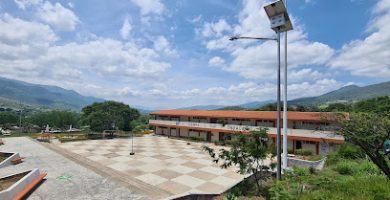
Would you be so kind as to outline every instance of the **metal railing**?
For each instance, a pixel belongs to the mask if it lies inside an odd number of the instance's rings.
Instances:
[[[216,123],[191,122],[185,121],[156,120],[152,119],[148,121],[151,124],[164,126],[174,126],[200,128],[217,129],[221,131],[226,131],[243,132],[248,131],[259,130],[260,126],[240,125],[228,124],[224,125]],[[343,136],[338,135],[333,131],[312,130],[302,129],[293,129],[289,128],[288,131],[289,136],[309,137],[318,138],[331,139],[340,140],[344,140]],[[276,134],[276,128],[272,127],[262,127],[264,128],[268,128],[270,134]]]

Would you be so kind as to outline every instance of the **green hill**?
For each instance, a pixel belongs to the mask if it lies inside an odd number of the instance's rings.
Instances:
[[[47,108],[55,109],[59,109],[80,110],[81,108],[94,102],[100,102],[105,100],[99,98],[83,96],[72,90],[67,90],[59,87],[35,84],[32,84],[20,81],[12,80],[0,77],[0,103],[5,107],[18,107],[19,101],[26,105]]]
[[[351,85],[343,87],[337,90],[315,97],[301,98],[289,101],[289,105],[302,105],[306,106],[313,105],[319,105],[328,103],[343,102],[350,102],[365,99],[377,97],[382,96],[390,96],[390,81],[361,87],[355,85]]]

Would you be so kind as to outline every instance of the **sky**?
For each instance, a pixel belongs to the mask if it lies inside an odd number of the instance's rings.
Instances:
[[[158,0],[60,0],[56,1],[38,0],[0,0],[0,76],[38,84],[53,85],[68,89],[74,90],[83,95],[119,101],[138,107],[150,109],[166,109],[197,105],[235,105],[243,103],[276,99],[277,46],[274,41],[253,41],[248,40],[228,41],[232,35],[267,37],[275,37],[263,8],[270,1],[266,0],[172,0],[168,1]],[[293,23],[294,29],[288,32],[288,99],[320,95],[347,85],[353,84],[362,86],[390,80],[390,4],[390,0],[288,0],[288,10]]]

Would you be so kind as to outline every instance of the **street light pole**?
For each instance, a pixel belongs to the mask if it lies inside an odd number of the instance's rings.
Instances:
[[[281,82],[280,79],[281,79],[280,74],[281,70],[280,51],[280,32],[278,32],[277,35],[277,43],[278,49],[277,53],[278,57],[278,63],[277,82],[277,180],[281,180],[281,109],[280,102],[281,96],[280,89],[281,91],[280,82]]]
[[[287,134],[288,130],[287,115],[288,108],[287,101],[287,56],[287,32],[285,32],[284,51],[284,82],[283,101],[283,154],[282,167],[283,169],[287,169],[288,166],[287,165],[288,159],[287,161],[288,153],[288,139]],[[287,10],[287,0],[284,0],[284,2]]]

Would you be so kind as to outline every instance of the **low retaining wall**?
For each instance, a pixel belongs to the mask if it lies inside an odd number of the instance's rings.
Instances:
[[[12,165],[12,162],[11,161],[19,157],[20,157],[19,154],[20,153],[6,152],[0,152],[0,153],[7,154],[13,154],[7,158],[2,162],[0,164],[0,168],[5,167],[9,165]]]
[[[34,170],[13,174],[5,177],[1,177],[0,179],[3,179],[14,176],[18,174],[29,172],[29,173],[25,175],[25,176],[8,188],[6,190],[0,191],[0,199],[12,199],[15,197],[25,188],[31,183],[39,177],[40,175],[39,169],[32,169]]]
[[[288,158],[287,161],[288,161],[287,163],[288,167],[296,166],[301,167],[313,167],[317,169],[322,169],[324,165],[326,158],[324,158],[318,161],[312,161],[304,160],[293,158]]]

